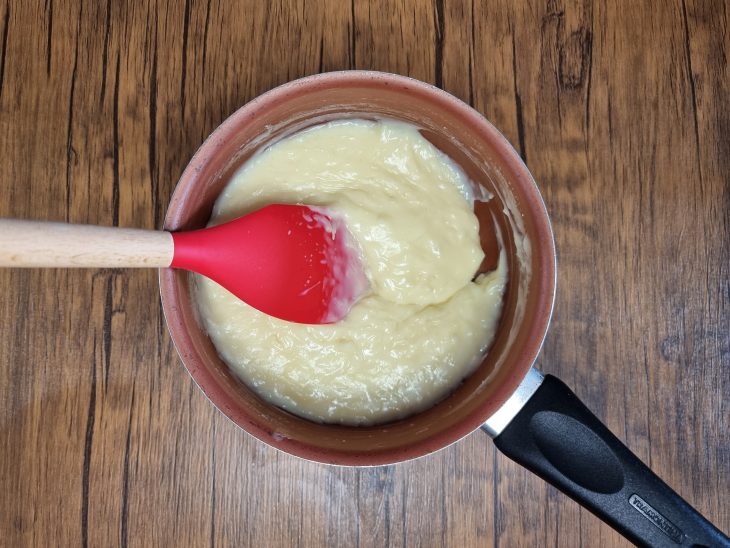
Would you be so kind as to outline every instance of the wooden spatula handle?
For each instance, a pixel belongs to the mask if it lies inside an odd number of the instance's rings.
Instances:
[[[0,267],[108,267],[112,268],[157,267],[167,267],[171,264],[174,250],[172,237],[169,232],[35,221],[0,219]]]

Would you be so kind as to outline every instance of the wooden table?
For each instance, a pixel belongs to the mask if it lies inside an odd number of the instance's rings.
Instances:
[[[0,216],[159,229],[176,180],[205,136],[240,105],[278,84],[315,72],[353,68],[392,71],[434,83],[470,103],[500,128],[521,153],[540,186],[553,220],[559,260],[559,287],[553,323],[538,365],[561,376],[640,457],[721,529],[730,530],[730,99],[728,4],[718,1],[617,2],[401,1],[120,2],[11,0],[0,3]],[[566,497],[498,454],[487,436],[479,432],[437,454],[397,466],[363,469],[337,468],[308,463],[274,451],[236,428],[207,401],[185,372],[166,332],[154,271],[0,271],[0,546],[455,546],[626,546],[621,537]]]

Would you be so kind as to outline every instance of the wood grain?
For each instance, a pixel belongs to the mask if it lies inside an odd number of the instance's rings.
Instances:
[[[158,1],[6,0],[0,4],[0,216],[143,228],[160,228],[168,200],[188,159],[209,132],[240,105],[277,84],[320,71],[355,68],[394,71],[437,84],[484,112],[520,151],[539,184],[553,220],[559,256],[559,285],[553,324],[538,364],[563,378],[614,431],[665,480],[723,530],[730,531],[730,110],[728,4],[706,0],[650,2],[366,1]],[[165,329],[154,272],[104,269],[92,271],[0,270],[0,544],[4,546],[428,546],[627,546],[618,534],[551,487],[497,454],[487,436],[477,433],[435,455],[397,466],[362,469],[324,467],[280,454],[239,431],[212,407],[182,368]]]

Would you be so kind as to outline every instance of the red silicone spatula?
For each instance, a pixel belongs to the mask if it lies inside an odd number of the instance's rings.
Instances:
[[[194,271],[215,281],[246,303],[272,316],[293,322],[317,324],[336,322],[343,318],[365,287],[364,276],[357,255],[348,244],[348,234],[343,224],[320,210],[301,205],[270,205],[227,223],[191,232],[171,232],[5,219],[0,219],[0,267],[170,267]]]

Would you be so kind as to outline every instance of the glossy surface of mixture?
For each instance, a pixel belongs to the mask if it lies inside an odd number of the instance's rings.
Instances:
[[[253,309],[208,279],[196,276],[197,298],[203,323],[221,356],[244,382],[265,399],[303,417],[318,421],[353,425],[374,424],[394,420],[428,408],[447,395],[473,370],[492,340],[500,314],[506,276],[504,258],[496,271],[471,281],[483,257],[469,182],[457,166],[422,137],[415,127],[392,121],[335,121],[296,134],[261,151],[242,166],[216,202],[211,223],[220,223],[272,203],[303,203],[322,207],[343,219],[359,247],[371,288],[342,322],[330,325],[300,325],[278,320]]]

